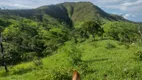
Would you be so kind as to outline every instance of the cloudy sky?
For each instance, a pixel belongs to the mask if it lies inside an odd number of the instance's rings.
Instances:
[[[142,0],[0,0],[0,6],[1,8],[10,9],[18,9],[31,8],[35,8],[43,5],[47,5],[60,3],[65,2],[73,2],[84,1],[88,1],[94,3],[94,5],[96,5],[103,9],[105,11],[109,13],[121,15],[125,18],[130,20],[138,22],[142,22]]]

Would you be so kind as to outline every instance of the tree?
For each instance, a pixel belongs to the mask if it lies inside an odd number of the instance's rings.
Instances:
[[[84,37],[88,38],[90,34],[91,35],[93,36],[94,39],[95,37],[95,35],[100,35],[103,31],[103,30],[99,24],[97,22],[93,21],[86,21],[88,22],[84,22],[81,27],[81,35]]]
[[[5,49],[6,58],[9,58],[7,59],[7,63],[14,65],[12,64],[16,64],[22,61],[26,61],[24,57],[23,58],[24,54],[25,54],[30,56],[32,53],[33,52],[40,54],[41,53],[41,49],[39,52],[39,48],[38,50],[39,47],[42,48],[42,47],[36,44],[38,40],[37,39],[37,34],[38,36],[37,29],[38,31],[37,23],[36,23],[33,21],[26,19],[20,19],[19,21],[13,20],[11,20],[12,24],[5,28],[3,32],[5,42],[4,43],[4,47],[8,49],[6,51]],[[28,54],[25,53],[30,53]]]
[[[105,33],[106,35],[107,33],[107,37],[110,37],[116,40],[118,40],[122,42],[125,42],[132,43],[139,40],[140,36],[140,34],[138,32],[138,26],[136,24],[127,22],[109,22],[103,25],[103,26]]]
[[[5,71],[8,72],[9,71],[7,67],[7,65],[5,59],[4,50],[2,42],[2,33],[3,29],[1,27],[0,32],[0,46],[2,57],[2,61],[4,68],[5,66]]]
[[[45,49],[44,49],[42,53],[45,55],[50,54],[57,49],[62,45],[65,44],[63,43],[69,39],[68,36],[69,33],[68,30],[67,31],[64,27],[63,29],[61,28],[53,28],[48,31],[44,29],[39,30],[39,35],[38,35],[40,39],[41,37],[41,43],[43,43]]]

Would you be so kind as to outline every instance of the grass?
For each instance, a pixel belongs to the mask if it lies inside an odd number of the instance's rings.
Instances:
[[[142,70],[141,65],[142,67],[142,63],[140,60],[136,59],[134,53],[142,49],[141,47],[136,44],[125,45],[117,41],[111,40],[101,40],[103,41],[87,42],[86,42],[75,44],[71,42],[67,42],[66,44],[56,51],[54,55],[50,56],[47,56],[47,57],[40,60],[41,65],[35,65],[35,64],[34,60],[33,62],[22,63],[15,66],[9,66],[10,71],[9,73],[5,73],[3,69],[1,67],[0,76],[0,80],[71,80],[73,70],[78,70],[81,76],[82,80],[102,80],[106,78],[109,80],[141,80],[142,78]],[[76,64],[75,65],[73,59],[81,57],[81,61],[80,61]],[[76,55],[78,54],[81,54],[81,56]],[[78,56],[79,57],[74,57],[74,56]],[[69,55],[72,54],[74,55]]]

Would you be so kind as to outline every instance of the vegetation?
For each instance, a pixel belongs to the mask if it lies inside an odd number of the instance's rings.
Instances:
[[[107,36],[109,36],[116,40],[118,40],[122,42],[127,42],[132,43],[138,41],[140,39],[140,35],[138,31],[138,25],[136,24],[125,22],[110,22],[108,23],[103,25],[104,29],[105,32]]]
[[[122,79],[131,80],[142,80],[142,67],[141,69],[142,64],[141,59],[142,61],[142,50],[141,52],[142,47],[141,28],[142,30],[141,24],[128,21],[119,16],[106,13],[96,6],[91,3],[87,2],[81,2],[77,3],[64,3],[55,5],[45,6],[40,7],[36,9],[22,10],[0,10],[0,29],[3,38],[2,43],[4,46],[4,57],[8,67],[9,72],[5,72],[3,65],[3,61],[2,54],[0,54],[0,80],[71,80],[73,71],[76,70],[80,73],[82,80],[102,80],[106,78],[109,80],[124,80]],[[59,14],[56,13],[58,10]],[[8,14],[11,13],[11,15]]]

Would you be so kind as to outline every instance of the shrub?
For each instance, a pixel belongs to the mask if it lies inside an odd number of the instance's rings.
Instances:
[[[130,43],[135,42],[139,40],[140,40],[140,36],[138,32],[137,25],[133,23],[125,22],[109,22],[103,25],[104,31],[106,33],[107,37],[111,37],[116,40],[118,40],[122,42],[126,42]]]
[[[24,64],[20,64],[13,67],[10,72],[12,73],[10,74],[22,74],[32,71],[34,67],[31,63],[22,63]]]
[[[46,70],[46,73],[45,71],[41,74],[45,73],[46,74],[42,75],[43,77],[39,79],[42,80],[71,80],[71,76],[72,77],[70,73],[72,72],[68,71],[68,69],[62,68],[57,68],[56,70],[54,69]],[[40,73],[39,75],[41,75]]]
[[[88,21],[86,22],[85,22],[81,25],[80,32],[81,37],[88,38],[89,38],[89,37],[91,34],[94,39],[96,35],[101,36],[104,31],[103,30],[99,24],[95,21]]]
[[[33,62],[36,67],[42,67],[43,63],[40,58],[35,57],[35,58]]]
[[[54,80],[69,80],[71,78],[66,71],[59,71],[55,70],[57,71],[51,71],[52,75],[51,78]]]
[[[129,49],[130,47],[130,45],[126,43],[124,44],[126,49]]]
[[[77,65],[80,61],[81,63],[81,53],[79,49],[76,48],[78,47],[72,46],[69,52],[68,53],[69,57],[73,63],[73,64]]]
[[[135,80],[139,79],[140,75],[141,70],[140,72],[140,66],[135,65],[124,69],[123,73],[122,74],[123,78],[127,79],[130,78],[133,80]]]
[[[22,59],[26,61],[30,61],[34,59],[34,56],[35,58],[38,54],[35,52],[31,52],[23,54]]]
[[[77,47],[75,46],[77,45],[71,42],[67,42],[64,47],[64,48],[61,49],[66,53],[68,57],[70,62],[75,65],[76,65],[81,62],[81,55],[82,57],[81,53],[82,53],[80,49]]]
[[[109,49],[115,48],[116,46],[110,43],[107,43],[106,48]]]
[[[142,51],[138,51],[135,53],[134,54],[136,58],[137,59],[142,60]]]

